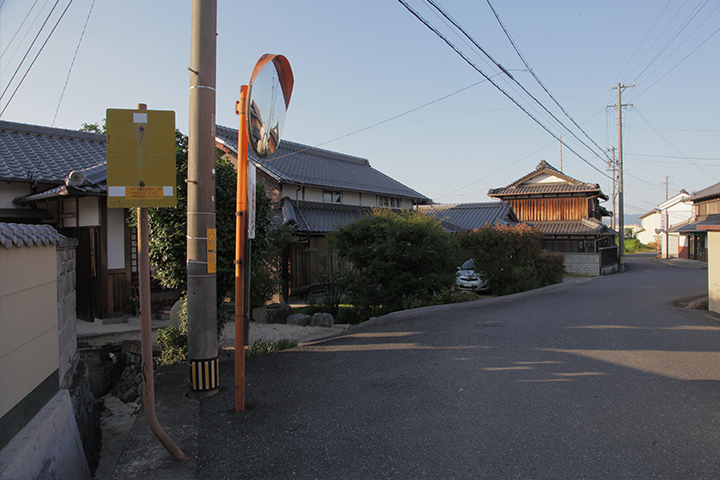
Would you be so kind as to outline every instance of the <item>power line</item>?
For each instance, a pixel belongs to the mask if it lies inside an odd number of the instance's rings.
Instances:
[[[642,114],[639,110],[635,109],[640,116],[653,130],[663,141],[680,155],[688,160],[692,164],[702,172],[706,175],[713,179],[717,181],[718,179],[713,175],[698,164],[688,157],[664,137]]]
[[[708,41],[719,32],[720,32],[720,28],[718,28],[707,38],[694,49],[689,53],[679,62],[669,70],[661,77],[644,90],[640,92],[637,96],[639,96],[646,92],[655,85],[663,79],[670,73],[686,60]]]
[[[598,145],[569,114],[556,99],[546,87],[536,74],[535,75],[534,69],[531,68],[519,49],[491,3],[490,0],[486,0],[495,17],[502,29],[508,39],[521,60],[531,75],[546,93],[560,109],[563,113],[599,150],[604,152],[603,148]],[[566,128],[574,136],[575,136],[573,132]]]
[[[35,62],[52,36],[57,27],[72,3],[73,0],[70,1],[57,21],[50,33],[41,47],[35,56],[32,62],[28,68],[20,81],[13,92],[12,96],[10,98],[1,112],[0,110],[0,117],[2,116],[30,71],[32,68]],[[0,95],[0,100],[2,97]]]
[[[477,48],[486,56],[519,87],[563,128],[567,131],[577,140],[590,151],[597,155],[595,152],[561,121],[519,82],[498,62],[484,49],[480,46],[478,42],[463,29],[435,0],[427,0],[431,5],[443,15],[454,26],[468,38],[473,45]],[[523,60],[525,66],[529,69],[531,74],[537,79],[528,64]],[[570,118],[566,111],[555,101],[564,113]],[[547,94],[554,99],[550,93],[543,87]],[[582,132],[582,128],[573,121]],[[601,152],[602,148],[595,144]]]
[[[2,98],[10,87],[10,85],[19,71],[22,65],[29,54],[32,48],[39,37],[42,31],[49,20],[53,12],[59,3],[59,0],[56,1],[52,9],[46,18],[43,24],[33,40],[26,53],[13,74],[12,78],[8,82],[6,87],[2,94],[0,94],[0,101]]]
[[[657,60],[677,38],[700,12],[710,0],[706,0],[689,18],[687,18],[674,34],[665,44],[661,49],[644,69],[637,76],[635,81],[639,81],[640,77],[646,72],[651,65],[657,61]],[[687,36],[686,40],[691,37]],[[709,16],[704,19],[707,20]],[[705,22],[703,21],[700,26]]]
[[[637,53],[642,45],[647,39],[650,34],[657,24],[662,16],[669,6],[673,0],[668,0],[668,2],[665,6],[662,11],[646,34],[642,41],[638,45],[638,46],[621,70],[616,79],[616,83],[619,83],[619,78],[630,63],[632,59]],[[639,65],[648,53],[649,53],[649,49],[637,63]]]
[[[584,158],[552,132],[524,107],[504,90],[495,82],[473,62],[448,39],[443,35],[416,11],[403,0],[398,0],[401,4],[430,30],[440,38],[462,58],[467,63],[474,69],[484,77],[497,89],[549,134],[554,138],[561,143],[579,158],[589,166],[605,177],[610,178],[606,173],[600,170]]]
[[[95,0],[93,0],[85,23],[82,31],[80,37],[79,41],[74,54],[66,79],[55,113],[51,126],[54,126],[59,110],[69,79],[78,52],[92,12],[94,6]]]
[[[1,58],[3,57],[10,46],[14,41],[17,36],[32,12],[35,6],[39,0],[35,0],[35,1],[26,15],[21,24],[18,28],[13,36],[3,51],[0,55],[0,59]]]

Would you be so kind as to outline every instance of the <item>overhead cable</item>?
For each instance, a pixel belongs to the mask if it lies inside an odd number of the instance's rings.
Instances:
[[[52,9],[46,18],[43,24],[33,40],[27,51],[23,57],[8,83],[5,89],[0,96],[0,101],[10,87],[10,85],[15,78],[23,64],[28,55],[29,55],[32,48],[39,37],[42,31],[49,20],[51,15],[59,3],[59,0],[56,1]]]
[[[35,63],[37,59],[52,36],[60,22],[69,8],[73,1],[74,0],[70,0],[70,1],[58,19],[50,33],[41,47],[35,56],[32,62],[21,79],[13,92],[12,96],[10,98],[1,112],[0,110],[0,117],[2,116],[12,100],[25,79]],[[7,87],[3,93],[3,96],[6,90],[7,92]],[[2,97],[0,95],[0,100]]]
[[[488,80],[491,84],[510,100],[545,131],[562,144],[589,166],[602,175],[611,179],[606,173],[600,170],[579,154],[559,137],[551,131],[516,100],[505,91],[472,61],[448,39],[433,26],[416,11],[404,0],[398,0],[401,4],[430,30],[440,38],[462,58],[467,63],[475,70]]]
[[[492,5],[490,0],[486,0],[488,5],[492,11],[503,31],[521,60],[529,72],[546,93],[560,109],[563,113],[601,152],[605,153],[605,150],[596,143],[572,117],[556,99],[546,87],[532,69],[522,54],[503,23],[498,14]],[[566,128],[574,136],[575,136],[573,132]]]
[[[69,79],[72,70],[85,32],[96,0],[93,0],[83,28],[72,60],[70,66],[63,89],[61,93],[60,97],[51,126],[54,126],[59,110]]]

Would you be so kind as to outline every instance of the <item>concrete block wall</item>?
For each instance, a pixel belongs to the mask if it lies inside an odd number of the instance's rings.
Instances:
[[[58,336],[59,348],[59,370],[60,388],[68,388],[79,357],[77,350],[76,323],[76,248],[78,244],[78,239],[66,238],[61,244],[56,247],[57,279]]]
[[[564,253],[566,272],[581,275],[591,275],[595,276],[600,274],[600,267],[601,255],[593,253]]]

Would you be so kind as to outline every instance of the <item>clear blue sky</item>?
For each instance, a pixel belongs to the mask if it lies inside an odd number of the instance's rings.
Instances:
[[[241,84],[247,83],[255,62],[264,53],[282,53],[290,60],[296,80],[283,138],[369,159],[372,166],[436,201],[446,203],[490,201],[487,189],[504,186],[530,172],[543,159],[560,169],[560,144],[396,0],[369,0],[361,2],[274,0],[258,2],[218,1],[217,120],[222,125],[237,127],[234,105]],[[718,3],[703,0],[573,1],[490,1],[532,71],[599,149],[565,116],[525,68],[486,1],[440,0],[436,1],[479,45],[592,149],[583,146],[470,43],[458,36],[429,4],[420,0],[406,1],[523,107],[583,158],[562,147],[563,172],[577,179],[600,184],[607,195],[613,191],[602,152],[617,145],[617,120],[615,84],[636,85],[623,91],[624,112],[625,188],[626,215],[643,214],[664,200],[666,175],[671,196],[683,188],[691,192],[720,182],[720,43]],[[29,46],[57,0],[28,0],[0,0],[0,84],[2,120],[77,129],[84,123],[102,122],[106,108],[133,108],[138,103],[147,103],[150,109],[175,110],[178,129],[187,132],[191,1],[96,0],[55,120],[55,114],[93,0],[74,0],[8,106],[7,102],[69,0],[60,0],[33,48]],[[13,75],[27,51],[29,55],[13,80]]]

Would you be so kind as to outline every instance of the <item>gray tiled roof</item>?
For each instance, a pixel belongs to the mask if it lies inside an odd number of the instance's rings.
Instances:
[[[251,151],[248,156],[258,166],[280,182],[350,191],[367,192],[376,194],[408,198],[421,202],[428,202],[429,198],[371,167],[369,160],[283,140],[274,154],[267,159],[258,159]],[[237,154],[238,130],[217,125],[215,139]]]
[[[66,238],[57,232],[54,228],[48,225],[36,225],[9,223],[0,222],[0,245],[6,248],[21,247],[58,245]]]
[[[704,226],[713,226],[720,225],[720,214],[709,214],[711,215],[700,216],[694,221],[683,224],[684,225],[675,226],[669,229],[670,232],[678,232],[684,234],[692,233],[697,232],[704,232],[707,230],[702,230],[697,227]]]
[[[510,196],[522,195],[541,194],[582,193],[590,193],[597,194],[605,200],[609,199],[602,192],[600,186],[597,184],[582,182],[566,175],[555,168],[543,160],[537,166],[535,170],[505,187],[490,189],[488,193],[489,197],[498,197],[502,198]],[[527,181],[540,174],[549,174],[557,177],[565,181],[554,183],[536,183],[526,184]]]
[[[437,219],[456,226],[463,230],[467,230],[479,228],[488,225],[493,225],[497,224],[506,225],[515,225],[519,222],[510,205],[508,202],[487,202],[485,203],[451,204],[445,204],[425,205],[419,206],[419,210]]]
[[[106,135],[16,123],[0,121],[0,179],[5,181],[34,182],[46,183],[54,185],[64,184],[72,171],[82,171],[89,183],[98,183],[106,179]]]
[[[336,204],[327,204],[292,200],[288,197],[284,197],[282,203],[282,211],[283,223],[288,224],[295,223],[297,232],[316,234],[326,233],[332,231],[372,214],[372,207],[366,207]]]
[[[545,235],[600,235],[610,235],[615,233],[612,229],[595,219],[586,219],[571,221],[547,221],[533,222],[532,225]]]
[[[685,199],[697,202],[716,196],[720,196],[720,183],[716,183],[716,184],[699,191],[693,193],[691,197]]]

